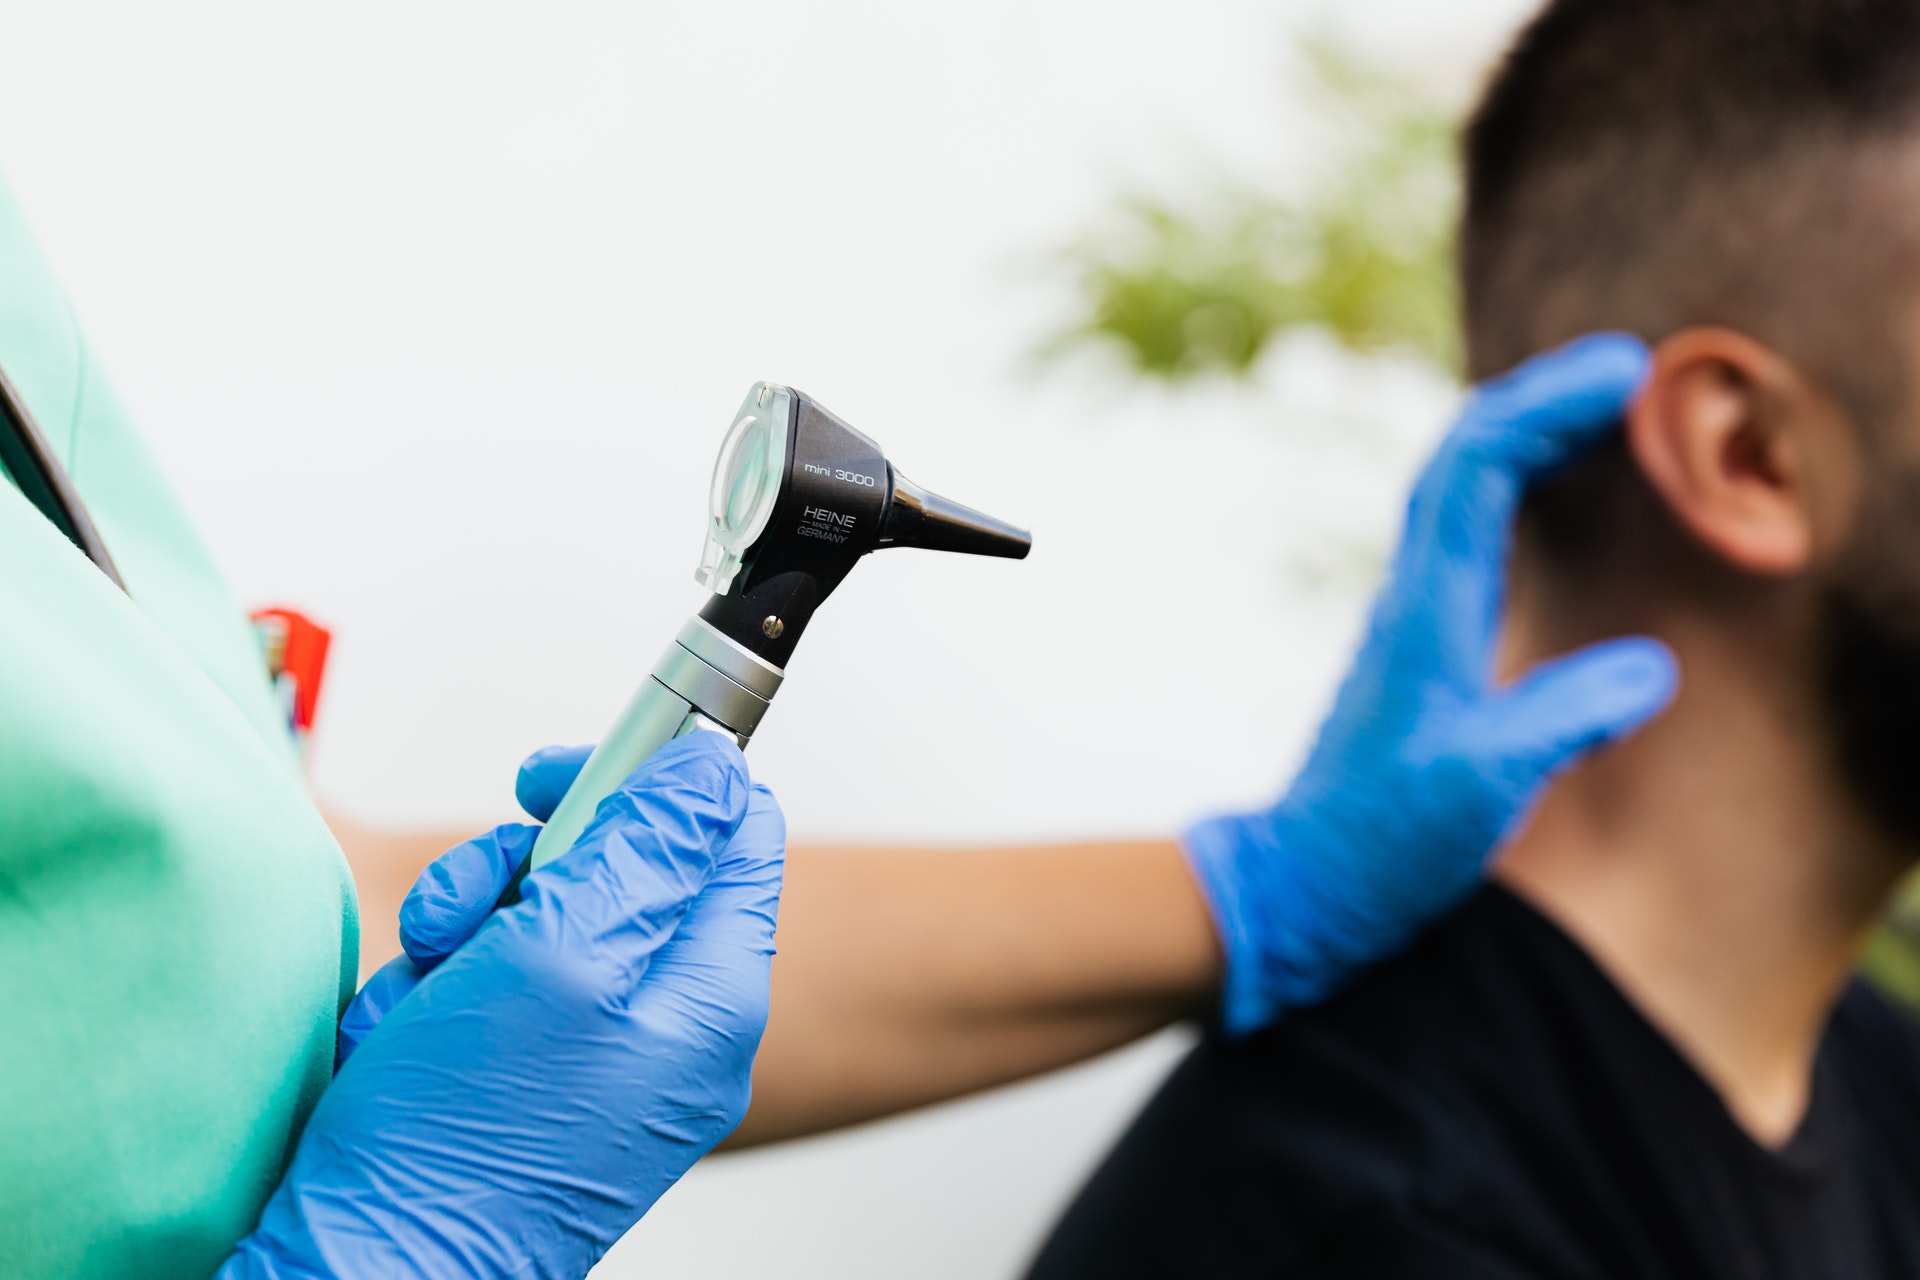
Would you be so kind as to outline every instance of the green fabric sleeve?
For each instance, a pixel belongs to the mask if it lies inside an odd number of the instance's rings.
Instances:
[[[15,1278],[203,1280],[254,1221],[331,1069],[336,1017],[357,973],[357,908],[343,857],[301,788],[249,628],[87,350],[10,197],[0,185],[0,360],[71,473],[129,586],[123,595],[11,486],[0,485],[0,904],[0,1194],[0,1275]]]

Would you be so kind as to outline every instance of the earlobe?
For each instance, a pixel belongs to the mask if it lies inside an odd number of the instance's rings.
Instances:
[[[1648,381],[1629,409],[1626,424],[1629,449],[1642,472],[1682,525],[1712,553],[1746,573],[1784,577],[1804,570],[1814,553],[1814,539],[1804,480],[1805,430],[1821,398],[1793,367],[1769,349],[1732,329],[1696,328],[1682,331],[1657,345]]]

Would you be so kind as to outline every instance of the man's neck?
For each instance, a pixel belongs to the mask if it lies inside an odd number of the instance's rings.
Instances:
[[[1671,711],[1637,736],[1558,781],[1524,832],[1502,858],[1495,874],[1573,935],[1724,1099],[1733,1117],[1759,1142],[1775,1147],[1790,1139],[1807,1107],[1815,1052],[1830,1010],[1853,969],[1858,948],[1898,878],[1903,862],[1863,825],[1831,776],[1820,731],[1754,688],[1754,671],[1738,657],[1681,646],[1684,691]]]

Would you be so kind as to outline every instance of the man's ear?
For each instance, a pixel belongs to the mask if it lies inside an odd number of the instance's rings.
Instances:
[[[1713,326],[1686,329],[1658,343],[1648,380],[1626,415],[1627,442],[1637,465],[1683,526],[1720,559],[1745,572],[1773,576],[1793,575],[1809,565],[1837,503],[1835,446],[1849,435],[1846,419],[1831,397],[1776,352],[1736,331]]]

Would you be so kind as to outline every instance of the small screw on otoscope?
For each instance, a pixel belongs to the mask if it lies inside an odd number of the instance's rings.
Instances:
[[[770,615],[763,620],[760,630],[768,639],[777,639],[783,634],[785,627],[783,620],[776,616]]]

